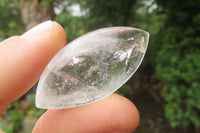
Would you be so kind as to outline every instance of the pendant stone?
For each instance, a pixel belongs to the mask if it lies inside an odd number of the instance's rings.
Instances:
[[[139,29],[127,27],[112,27],[110,28],[105,28],[88,33],[71,42],[71,43],[67,45],[57,53],[47,66],[42,75],[39,82],[36,94],[36,105],[38,108],[49,109],[56,109],[69,108],[88,104],[99,100],[111,94],[119,88],[132,76],[139,66],[142,61],[147,48],[149,37],[149,33],[145,31]]]

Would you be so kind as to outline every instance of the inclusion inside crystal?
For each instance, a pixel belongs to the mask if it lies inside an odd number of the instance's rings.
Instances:
[[[64,48],[57,53],[47,66],[42,75],[39,82],[36,94],[36,106],[39,108],[50,109],[54,109],[69,108],[83,105],[91,103],[99,100],[111,94],[123,85],[134,73],[139,66],[143,58],[147,48],[149,36],[149,33],[145,31],[139,29],[127,27],[112,27],[108,28],[105,28],[88,33],[80,37],[64,47]]]

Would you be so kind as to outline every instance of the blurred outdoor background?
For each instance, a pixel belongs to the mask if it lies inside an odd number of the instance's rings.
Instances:
[[[49,19],[59,22],[64,28],[67,34],[68,42],[90,31],[105,27],[116,26],[127,26],[139,28],[150,32],[150,40],[148,49],[141,66],[134,75],[118,92],[133,101],[138,108],[141,116],[141,123],[135,133],[200,133],[200,43],[200,0],[189,0],[185,1],[177,0],[0,0],[0,41],[10,36],[19,35],[35,25]],[[30,133],[34,124],[39,117],[45,110],[36,109],[34,104],[35,92],[35,86],[24,96],[10,105],[8,109],[0,119],[0,129],[7,133]]]

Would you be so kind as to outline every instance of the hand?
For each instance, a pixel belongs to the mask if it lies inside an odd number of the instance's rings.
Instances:
[[[7,39],[0,43],[0,117],[11,102],[22,96],[24,94],[36,83],[45,67],[53,56],[66,44],[66,37],[65,33],[63,29],[57,22],[47,21],[33,28],[20,36],[15,36]],[[110,132],[119,133],[123,133],[127,132],[129,133],[135,130],[139,123],[139,114],[135,106],[127,99],[117,94],[112,94],[106,98],[97,102],[87,105],[79,107],[67,109],[51,110],[47,110],[41,117],[37,122],[33,130],[33,133],[112,133]]]

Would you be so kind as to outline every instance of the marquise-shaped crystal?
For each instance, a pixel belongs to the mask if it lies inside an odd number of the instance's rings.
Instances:
[[[145,31],[139,29],[127,27],[112,27],[110,28],[105,28],[88,33],[80,37],[69,44],[57,53],[47,66],[42,75],[39,82],[36,94],[36,105],[38,108],[53,109],[67,108],[79,106],[87,104],[102,99],[107,96],[111,94],[123,85],[134,73],[139,66],[143,58],[146,51],[149,37],[149,33]]]

